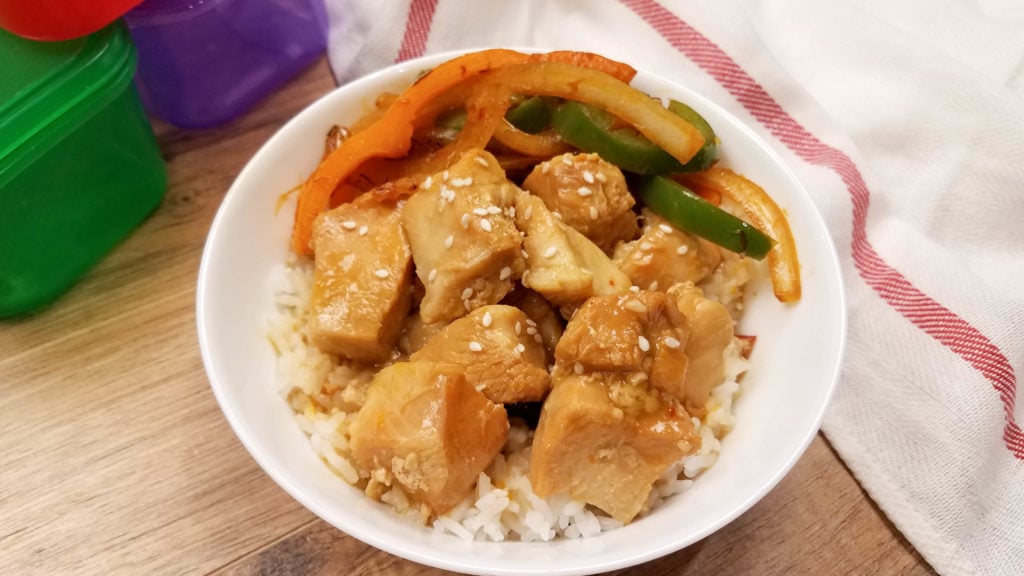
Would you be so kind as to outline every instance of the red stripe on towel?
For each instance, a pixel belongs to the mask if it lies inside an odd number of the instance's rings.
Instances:
[[[421,56],[424,54],[438,0],[412,0],[409,9],[403,40],[395,62],[400,62]]]
[[[621,0],[675,48],[702,68],[721,85],[779,140],[805,161],[831,169],[841,177],[851,197],[853,208],[852,251],[855,265],[862,278],[885,301],[912,323],[966,361],[991,383],[1004,407],[1005,420],[1003,442],[1014,457],[1024,460],[1024,433],[1014,419],[1016,380],[1013,368],[1001,350],[976,328],[924,293],[878,255],[867,239],[866,224],[870,193],[857,167],[845,153],[822,142],[794,119],[748,74],[720,48],[687,23],[653,0]]]

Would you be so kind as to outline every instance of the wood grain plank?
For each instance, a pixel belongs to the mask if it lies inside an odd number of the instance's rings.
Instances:
[[[710,574],[836,574],[925,575],[934,573],[868,498],[820,435],[790,474],[769,495],[730,525],[693,546],[643,565],[614,572],[615,576]],[[411,563],[372,548],[317,520],[275,543],[217,571],[210,576],[274,576],[343,574],[439,576],[452,573]]]

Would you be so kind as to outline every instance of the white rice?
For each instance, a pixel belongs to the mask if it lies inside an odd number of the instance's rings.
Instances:
[[[466,541],[549,541],[556,538],[585,538],[620,527],[621,523],[590,506],[563,496],[542,499],[533,492],[529,479],[530,446],[533,432],[521,424],[513,424],[503,449],[486,471],[480,474],[475,490],[446,514],[431,519],[388,479],[362,476],[348,457],[348,429],[362,403],[372,374],[355,370],[309,344],[305,334],[313,272],[311,260],[293,256],[275,271],[272,282],[276,309],[268,320],[268,337],[277,354],[276,383],[279,392],[296,413],[297,424],[308,436],[312,449],[336,475],[415,521],[430,523],[435,531],[452,534]],[[647,504],[648,513],[663,501],[689,488],[697,477],[717,461],[723,436],[734,426],[733,403],[742,390],[737,378],[748,368],[737,339],[726,350],[726,379],[712,391],[704,419],[692,419],[702,440],[700,451],[675,462],[654,485]],[[742,287],[751,273],[741,264],[729,263],[732,269],[705,282],[702,286],[708,296],[719,300],[735,311],[742,297]]]

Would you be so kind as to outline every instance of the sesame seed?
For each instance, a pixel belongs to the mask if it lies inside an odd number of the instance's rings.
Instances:
[[[684,255],[688,253],[689,249],[689,245],[684,244],[682,245],[681,245],[677,248],[676,253],[680,255]]]
[[[598,217],[598,211],[596,207],[590,205],[589,210],[589,215],[591,220],[596,220]]]
[[[534,335],[538,332],[536,328],[531,326],[526,329],[527,336],[528,335]]]
[[[543,256],[546,258],[550,258],[554,257],[557,253],[558,251],[557,247],[551,246],[545,252]]]
[[[509,217],[514,219],[516,215],[516,207],[512,206],[508,208],[508,215]]]
[[[461,294],[461,299],[463,300],[467,300],[472,297],[473,293],[473,289],[471,288],[465,288]]]
[[[502,213],[501,208],[493,205],[488,207],[487,207],[486,211],[488,215],[497,215]]]
[[[546,162],[541,165],[541,173],[544,174],[548,174],[550,170],[550,163]]]
[[[563,220],[563,217],[560,212],[556,211],[552,211],[553,216],[559,220]]]
[[[455,191],[442,185],[440,194],[443,199],[449,202],[454,202],[455,196]]]
[[[437,275],[437,270],[435,269],[431,269],[428,275],[428,282],[432,282],[436,279]]]
[[[460,223],[464,229],[468,229],[468,228],[470,221],[470,215],[468,214],[463,214],[460,220]]]
[[[483,208],[473,208],[472,213],[478,216],[487,216],[488,214],[487,209]]]
[[[532,215],[532,209],[533,211],[532,205],[528,205],[525,210],[524,209],[523,216],[524,220],[530,220],[530,219]]]
[[[488,232],[491,232],[493,228],[491,223],[490,220],[489,220],[485,218],[480,221],[480,225],[482,229]]]
[[[490,312],[485,312],[482,318],[481,323],[484,328],[489,328],[492,324],[492,316]]]
[[[390,275],[389,271],[385,269],[377,269],[374,273],[375,276],[382,279],[388,278]]]
[[[352,230],[356,228],[357,226],[356,222],[349,220],[342,222],[341,226],[348,230]]]
[[[585,182],[589,184],[594,184],[595,180],[593,173],[588,170],[585,170],[582,175]]]
[[[445,170],[442,174],[442,180],[447,181],[449,178],[449,171]]]
[[[642,335],[638,337],[638,345],[641,351],[645,352],[649,351],[650,347],[650,342]]]
[[[651,282],[648,288],[648,290],[652,291],[656,291],[658,288],[658,283],[655,279],[655,281]]]
[[[429,176],[423,181],[422,186],[424,188],[429,188],[432,186],[433,182],[432,176]]]
[[[506,266],[500,270],[499,275],[499,280],[504,280],[508,279],[511,275],[512,271],[510,267]]]
[[[455,179],[451,180],[451,184],[456,187],[464,187],[472,185],[473,181],[473,177],[467,177],[460,179]]]
[[[480,156],[474,157],[474,161],[478,164],[484,167],[488,167],[489,165],[488,161],[484,158]]]
[[[668,348],[675,349],[679,348],[681,344],[679,340],[675,338],[670,336],[671,337],[666,337],[663,341]]]
[[[475,341],[473,341],[469,343],[469,349],[474,352],[481,352],[483,349],[482,345]]]
[[[605,174],[602,172],[598,172],[596,175],[596,180],[602,183],[603,183],[607,182],[607,178]]]
[[[529,255],[525,249],[523,249],[521,250],[521,254],[525,260],[529,258]]]
[[[537,323],[531,318],[527,318],[526,320],[526,324],[529,326],[533,327],[537,327]]]
[[[668,225],[663,223],[658,226],[661,231],[667,234],[673,233],[673,229]]]
[[[534,341],[540,344],[540,343],[544,343],[543,342],[542,336],[539,333],[534,335]]]
[[[643,314],[647,313],[648,309],[644,303],[638,300],[634,299],[630,299],[622,306],[626,309],[639,314]]]
[[[454,239],[453,235],[449,234],[446,238],[444,242],[444,245],[445,249],[449,249],[453,245]]]
[[[568,155],[563,155],[561,158],[563,164],[567,166],[572,166],[573,162],[572,158]]]
[[[515,331],[516,335],[520,335],[521,333],[522,326],[521,322],[517,321],[515,324]]]
[[[629,290],[632,292],[636,293],[640,291],[640,290],[639,286],[633,285],[634,286],[630,286]]]
[[[584,372],[584,369],[582,365],[578,362],[574,364],[574,370],[575,374],[580,375]]]
[[[582,197],[587,197],[593,194],[592,190],[589,188],[580,186],[577,190],[577,193]]]
[[[359,227],[358,234],[360,236],[365,236],[368,232],[368,227],[366,225]]]
[[[639,246],[641,250],[647,251],[652,250],[653,246],[650,242],[644,241]]]
[[[518,343],[515,348],[515,351],[520,354],[524,353],[525,351],[525,347],[522,343]]]

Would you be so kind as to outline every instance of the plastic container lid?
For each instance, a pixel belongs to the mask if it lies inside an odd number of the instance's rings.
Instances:
[[[25,147],[26,143],[56,122],[67,122],[84,112],[89,113],[96,107],[81,105],[92,99],[116,96],[123,88],[122,76],[132,77],[135,54],[125,34],[116,27],[109,27],[93,35],[68,41],[47,43],[31,42],[0,31],[0,70],[4,70],[4,82],[0,82],[0,133],[6,136],[0,140],[0,186],[12,175],[8,173],[21,153],[28,153],[35,146]]]
[[[53,41],[67,40],[87,35],[99,30],[136,6],[142,0],[0,0],[0,27],[20,36],[34,40]]]

